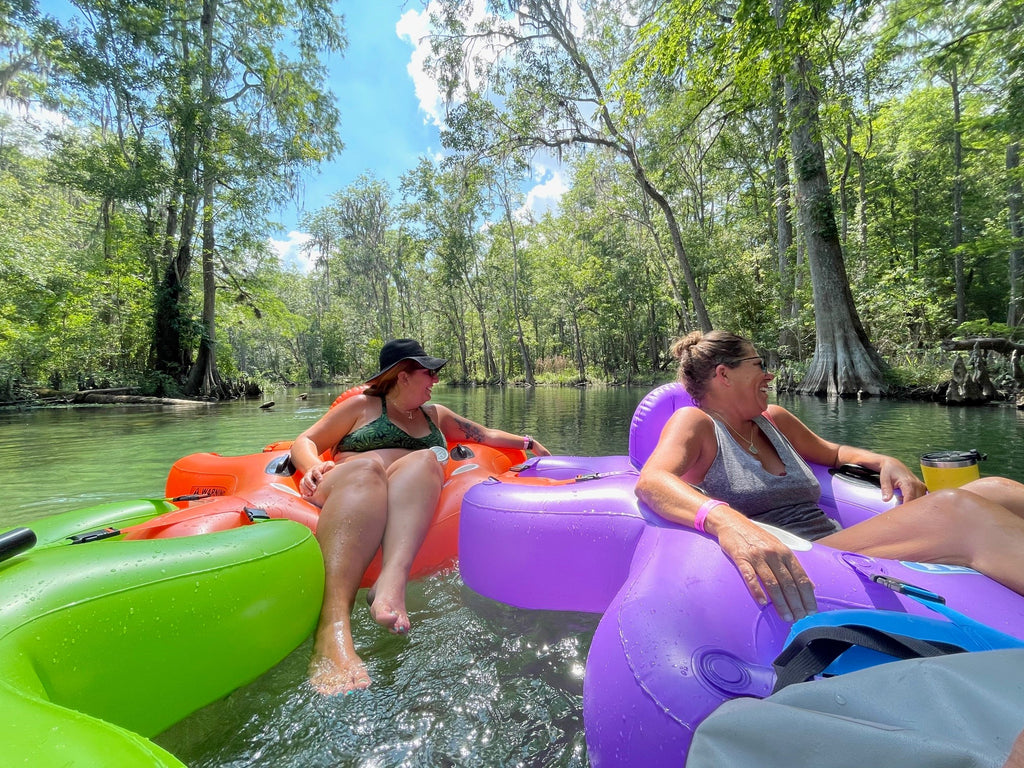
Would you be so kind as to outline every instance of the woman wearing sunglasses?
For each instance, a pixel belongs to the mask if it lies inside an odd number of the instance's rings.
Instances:
[[[342,401],[296,438],[291,450],[291,461],[302,474],[300,493],[321,508],[317,530],[326,568],[325,594],[310,666],[310,681],[320,693],[333,694],[367,687],[371,681],[365,666],[355,650],[351,629],[351,614],[362,576],[379,547],[384,551],[381,573],[370,593],[370,612],[375,621],[393,633],[405,634],[411,626],[405,603],[405,592],[411,564],[425,537],[440,495],[444,472],[438,459],[449,441],[471,441],[497,447],[526,448],[539,456],[550,453],[536,440],[476,424],[437,404],[427,405],[439,371],[448,361],[427,355],[419,342],[411,339],[388,340],[379,354],[380,370],[368,380],[367,390]],[[331,451],[331,461],[320,458],[325,451]]]
[[[722,550],[734,562],[754,599],[763,606],[769,597],[783,620],[792,621],[816,612],[814,587],[792,550],[753,520],[766,523],[828,546],[875,557],[971,567],[1024,595],[1024,485],[1001,477],[984,477],[957,488],[928,493],[923,483],[898,459],[855,447],[832,443],[818,436],[783,407],[768,404],[768,389],[773,377],[750,341],[729,332],[713,331],[704,335],[697,331],[676,342],[672,351],[679,361],[678,378],[699,407],[678,409],[668,420],[657,445],[641,471],[635,493],[659,515],[716,537]],[[805,460],[832,467],[853,463],[879,472],[883,500],[889,501],[898,490],[903,502],[882,514],[842,530],[817,505],[821,489]]]

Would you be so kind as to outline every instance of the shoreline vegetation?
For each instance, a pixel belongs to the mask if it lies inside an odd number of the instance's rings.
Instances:
[[[1018,410],[1024,410],[1024,371],[1021,366],[1024,345],[1004,338],[970,338],[947,341],[942,344],[949,357],[943,365],[930,368],[908,366],[892,374],[901,381],[892,384],[882,399],[928,401],[957,406],[1013,404]],[[227,400],[211,398],[145,394],[141,387],[127,386],[65,390],[37,387],[20,388],[21,397],[0,403],[0,409],[60,407],[80,405],[159,405],[187,408],[248,399],[259,400],[267,390],[272,391],[282,386],[287,389],[301,389],[304,385],[298,382],[282,382],[274,385],[268,382],[261,386],[253,383],[237,388],[238,394]],[[657,386],[674,380],[672,373],[667,371],[662,374],[617,379],[555,377],[535,382],[536,387],[583,387]],[[776,392],[799,395],[800,366],[787,361],[777,366]],[[449,387],[528,387],[521,379],[499,382],[471,381],[446,381]],[[359,383],[356,379],[340,379],[330,384],[346,389]],[[872,397],[865,393],[843,397]],[[273,402],[264,401],[262,407],[273,407]],[[296,398],[305,399],[305,392]]]

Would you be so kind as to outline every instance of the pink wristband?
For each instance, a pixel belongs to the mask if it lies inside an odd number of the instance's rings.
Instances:
[[[718,506],[727,504],[726,502],[714,499],[710,499],[701,505],[697,512],[694,521],[693,526],[698,532],[705,533],[704,523],[707,516],[711,510]]]

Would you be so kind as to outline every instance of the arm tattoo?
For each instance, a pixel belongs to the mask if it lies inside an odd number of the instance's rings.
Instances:
[[[455,421],[457,425],[461,430],[467,440],[478,442],[483,442],[483,432],[479,426],[467,420],[456,418]]]

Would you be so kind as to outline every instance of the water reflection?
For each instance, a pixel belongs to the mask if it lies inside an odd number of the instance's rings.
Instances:
[[[104,501],[161,496],[168,470],[175,460],[190,453],[212,451],[226,455],[253,453],[272,441],[292,439],[325,411],[339,391],[312,391],[306,400],[297,400],[295,390],[274,392],[275,407],[267,412],[259,408],[261,401],[243,401],[185,410],[163,407],[84,407],[0,412],[0,470],[4,479],[5,506],[0,511],[0,524],[8,525]],[[1006,405],[953,409],[938,404],[881,400],[829,400],[781,395],[779,401],[827,439],[891,453],[916,469],[920,454],[936,450],[976,448],[990,455],[981,472],[1024,478],[1024,451],[1019,446],[1024,427],[1024,413]],[[516,432],[534,434],[554,453],[588,456],[623,454],[628,451],[628,431],[633,411],[648,389],[640,388],[578,389],[574,388],[502,389],[441,387],[434,389],[434,400],[477,421]]]
[[[806,424],[824,437],[834,441],[863,447],[895,456],[917,472],[921,454],[942,450],[967,450],[976,448],[990,457],[980,468],[983,474],[998,474],[1020,479],[1024,478],[1024,451],[1020,447],[1020,439],[1024,431],[1024,413],[1006,404],[967,408],[952,408],[933,403],[905,402],[882,400],[821,400],[814,398],[780,396],[778,402],[799,416]]]

